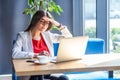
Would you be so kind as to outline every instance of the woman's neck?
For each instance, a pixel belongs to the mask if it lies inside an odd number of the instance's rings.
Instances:
[[[35,29],[31,30],[31,34],[32,38],[36,40],[40,40],[41,39],[40,34],[42,33],[38,30],[33,30]]]

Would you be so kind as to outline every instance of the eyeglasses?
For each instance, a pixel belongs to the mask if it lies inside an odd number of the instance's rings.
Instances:
[[[40,19],[40,23],[43,25],[49,25],[49,22],[42,19],[41,21]]]

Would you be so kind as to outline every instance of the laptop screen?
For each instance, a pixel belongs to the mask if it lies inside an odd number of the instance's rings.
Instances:
[[[57,61],[55,62],[59,62],[73,60],[80,59],[84,56],[87,44],[88,38],[87,36],[79,36],[79,37],[65,38],[61,39],[59,45],[57,56]]]

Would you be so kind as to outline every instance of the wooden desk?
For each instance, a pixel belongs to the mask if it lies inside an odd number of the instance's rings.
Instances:
[[[94,55],[85,55],[83,59],[81,60],[72,61],[59,63],[55,64],[56,63],[49,63],[45,65],[37,65],[33,63],[29,63],[25,61],[28,59],[21,59],[13,60],[13,62],[16,74],[18,75],[16,76],[20,76],[35,75],[47,74],[58,73],[73,72],[79,72],[94,71],[107,71],[120,70],[120,54],[96,54]]]

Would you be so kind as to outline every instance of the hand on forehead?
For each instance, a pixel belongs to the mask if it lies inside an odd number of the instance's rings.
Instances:
[[[49,22],[51,20],[46,16],[45,15],[42,19]]]
[[[49,18],[46,16],[45,15],[42,19],[48,22],[54,23],[55,21],[53,19]]]

